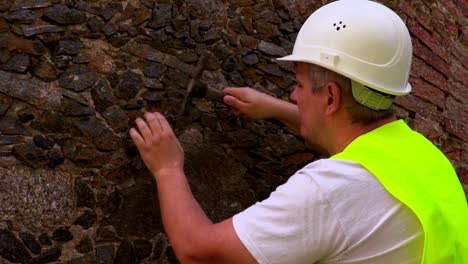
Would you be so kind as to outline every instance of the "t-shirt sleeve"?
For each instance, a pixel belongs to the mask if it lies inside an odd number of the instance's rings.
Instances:
[[[326,199],[322,194],[320,188],[313,180],[309,171],[300,170],[284,184],[280,186],[265,200],[255,204],[233,217],[234,228],[239,238],[252,255],[260,264],[269,263],[286,263],[290,264],[301,263],[314,263],[331,253],[336,244],[343,239],[339,224]]]

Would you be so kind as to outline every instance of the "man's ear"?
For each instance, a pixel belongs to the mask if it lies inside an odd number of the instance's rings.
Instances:
[[[342,92],[340,87],[336,82],[330,81],[326,84],[327,94],[328,98],[327,99],[327,110],[326,112],[329,116],[339,110],[342,105]]]

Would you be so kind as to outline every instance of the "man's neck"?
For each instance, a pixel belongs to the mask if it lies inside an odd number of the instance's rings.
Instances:
[[[332,156],[343,151],[352,141],[358,137],[375,129],[386,124],[398,120],[394,116],[376,122],[369,125],[353,124],[349,121],[348,125],[339,130],[337,130],[332,141],[330,145],[329,152],[330,156]]]

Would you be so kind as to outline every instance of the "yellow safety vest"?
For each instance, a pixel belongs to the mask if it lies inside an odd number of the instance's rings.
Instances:
[[[468,264],[468,208],[466,198],[454,168],[444,154],[422,135],[414,131],[401,119],[384,125],[358,137],[341,152],[331,157],[332,159],[349,160],[360,164],[373,174],[385,188],[392,195],[412,210],[421,222],[424,233],[424,249],[422,263],[453,264]]]

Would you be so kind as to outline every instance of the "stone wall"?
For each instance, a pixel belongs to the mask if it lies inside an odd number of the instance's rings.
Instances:
[[[327,1],[255,0],[129,0],[123,1],[101,0],[0,0],[0,263],[178,263],[163,231],[155,186],[128,135],[134,119],[147,111],[161,111],[169,118],[186,151],[186,172],[196,197],[212,220],[219,221],[264,198],[296,170],[318,157],[306,149],[301,139],[276,122],[239,119],[221,104],[201,98],[193,100],[188,115],[182,118],[177,116],[185,94],[185,87],[200,56],[208,55],[208,63],[202,79],[212,87],[220,89],[226,86],[249,86],[287,100],[294,84],[292,64],[273,61],[291,51],[296,34],[307,15]],[[384,0],[385,4],[398,12],[409,27],[414,42],[414,65],[411,78],[414,90],[412,94],[397,100],[397,115],[432,140],[452,161],[463,183],[468,184],[467,146],[468,142],[467,6],[463,0],[436,0],[432,1]]]

